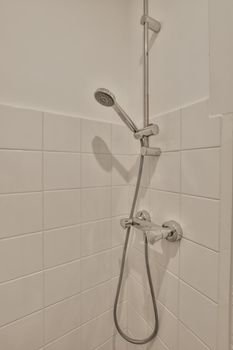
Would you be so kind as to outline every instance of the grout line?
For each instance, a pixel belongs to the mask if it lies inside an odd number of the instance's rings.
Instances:
[[[205,294],[201,291],[199,290],[188,282],[184,280],[178,275],[176,275],[171,271],[167,269],[162,265],[159,262],[155,261],[156,263],[159,267],[160,268],[166,272],[170,274],[175,278],[184,283],[195,291],[202,295],[204,297],[205,297],[215,304],[218,305],[218,302],[217,302],[210,297]],[[135,275],[135,274],[132,273],[132,275],[134,278],[138,283],[140,285],[144,288],[146,287],[139,281]],[[144,254],[139,250],[137,248],[133,248],[138,252],[142,255]],[[153,255],[151,258],[154,260]],[[178,306],[179,308],[179,305]]]
[[[4,285],[4,284],[16,282],[22,279],[31,278],[29,277],[34,277],[35,275],[42,274],[43,276],[43,266],[41,266],[41,269],[36,270],[29,273],[20,275],[9,279],[8,280],[4,280],[0,282],[0,286]]]
[[[22,279],[25,279],[36,276],[37,275],[42,275],[43,273],[43,269],[40,270],[35,272],[32,272],[32,273],[25,275],[14,278],[11,279],[6,281],[2,281],[0,284],[0,286],[7,284],[9,284],[13,282],[16,282]]]
[[[55,192],[68,192],[75,191],[80,190],[78,191],[85,190],[91,190],[102,189],[121,188],[125,188],[129,186],[129,184],[123,184],[119,185],[113,185],[115,186],[108,185],[96,186],[80,187],[71,187],[63,188],[45,189],[25,191],[9,192],[4,193],[0,193],[0,199],[2,195],[3,196],[20,195],[21,195],[26,194],[24,195],[30,194],[34,194],[38,193],[38,194]]]
[[[201,243],[195,241],[189,238],[184,235],[182,239],[187,240],[185,241],[191,242],[196,245],[206,249],[214,253],[218,253],[219,255],[220,251],[209,247],[208,246]]]
[[[179,253],[178,262],[178,282],[177,309],[177,322],[178,320],[177,329],[177,344],[178,350],[180,347],[179,331],[180,313],[180,285],[181,265],[181,252],[180,250],[181,242],[179,242],[178,255]],[[180,161],[179,184],[180,188],[179,201],[179,219],[181,223],[182,211],[182,167],[183,169],[182,160],[182,151],[180,154]],[[183,116],[182,109],[180,109],[179,117],[180,121],[180,145],[182,149],[183,137],[182,127],[183,123]]]
[[[45,232],[47,232],[65,229],[67,228],[68,229],[74,227],[80,227],[91,224],[98,223],[106,221],[109,221],[113,219],[121,218],[128,215],[129,214],[121,214],[123,215],[118,215],[110,217],[101,218],[96,220],[92,220],[83,222],[76,223],[71,225],[59,226],[54,227],[45,229]],[[41,228],[35,231],[30,231],[25,233],[21,233],[13,234],[8,236],[0,237],[0,241],[3,240],[7,240],[7,239],[24,237],[30,235],[38,233],[42,233],[43,229],[42,226]]]
[[[134,153],[130,154],[126,153],[122,153],[102,152],[88,152],[84,151],[64,150],[48,149],[44,149],[44,153],[72,154],[75,155],[93,155],[91,156],[99,155],[115,157],[121,157],[119,156],[126,157],[133,156],[135,157],[139,155],[138,153]],[[179,152],[185,151],[206,150],[216,148],[220,148],[222,144],[215,144],[217,145],[207,146],[200,146],[191,148],[177,148],[165,150],[162,151],[163,154]],[[18,148],[4,147],[0,147],[0,151],[11,151],[15,152],[19,151],[24,152],[41,152],[42,150],[43,149],[37,148],[24,148],[16,147]]]
[[[204,298],[208,299],[208,301],[214,304],[216,305],[214,306],[218,306],[218,302],[215,301],[205,294],[193,286],[188,282],[184,280],[181,278],[180,277],[180,282],[181,282],[185,285],[187,286],[198,294]]]
[[[29,317],[34,315],[36,314],[43,313],[44,309],[43,307],[40,308],[31,312],[20,317],[18,317],[12,321],[6,323],[0,326],[0,330],[1,330],[6,327],[13,325],[13,324],[18,322],[26,318],[30,318]]]
[[[40,231],[26,233],[14,235],[12,236],[5,236],[0,238],[0,242],[9,241],[19,238],[29,238],[31,236],[42,235],[43,233],[42,227]]]
[[[112,307],[98,315],[84,323],[79,325],[78,327],[73,328],[67,332],[53,340],[46,343],[45,346],[47,346],[51,344],[53,344],[58,341],[71,334],[79,330],[80,332],[83,327],[100,318],[106,314],[107,314],[113,310]],[[108,342],[108,341],[112,339],[112,337],[116,335],[115,329],[112,335],[104,341],[105,342],[101,344],[94,348],[96,350],[101,346]],[[123,304],[122,301],[121,304]]]
[[[44,178],[45,170],[45,163],[44,146],[45,140],[44,140],[45,120],[45,114],[43,111],[42,116],[42,264],[43,276],[42,274],[43,282],[43,347],[45,343],[45,311],[44,313],[45,305],[45,272],[44,274],[45,266],[45,192],[44,194],[45,184]]]
[[[195,337],[200,341],[202,345],[206,346],[208,349],[209,350],[211,350],[209,346],[210,345],[208,345],[199,337],[200,336],[196,334],[193,329],[189,328],[189,326],[188,326],[181,320],[179,321],[181,325],[185,328]]]
[[[206,146],[202,146],[201,148],[201,146],[193,148],[184,148],[180,150],[181,154],[182,152],[186,152],[190,151],[190,152],[194,151],[203,150],[203,151],[205,150],[209,150],[216,149],[216,150],[220,148],[221,147],[220,143],[219,145]]]

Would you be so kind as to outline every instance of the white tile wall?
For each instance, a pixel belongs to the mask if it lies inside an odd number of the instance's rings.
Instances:
[[[215,148],[211,149],[201,149],[189,151],[182,151],[182,193],[198,196],[219,199],[220,193],[220,153],[219,148]]]
[[[220,136],[221,132],[220,125],[220,118],[210,118],[208,99],[203,101],[184,108],[181,112],[182,116],[182,149],[186,149],[201,148],[209,147],[220,146]]]
[[[41,152],[22,151],[10,150],[0,150],[0,157],[1,168],[0,177],[0,194],[9,193],[25,192],[36,191],[42,191],[42,156]]]
[[[212,349],[216,349],[217,327],[217,304],[213,302],[186,284],[182,282],[180,284],[180,297],[179,312],[180,320],[199,337],[205,343]]]
[[[38,349],[43,346],[43,312],[39,311],[23,318],[10,324],[5,326],[0,329],[0,345],[4,346],[4,350],[17,350],[34,349]]]
[[[167,220],[176,220],[181,223],[184,231],[184,238],[180,244],[173,244],[164,241],[158,242],[150,248],[150,257],[151,271],[157,298],[158,304],[160,326],[157,341],[147,347],[139,346],[140,349],[199,350],[217,350],[218,323],[219,297],[220,235],[220,208],[222,199],[220,190],[221,152],[221,120],[217,118],[210,118],[208,111],[208,101],[203,101],[184,109],[154,118],[153,122],[157,123],[161,131],[159,136],[151,137],[151,145],[161,148],[163,152],[159,159],[150,158],[150,183],[144,190],[144,196],[149,196],[149,207],[146,203],[154,222],[162,224]],[[128,329],[133,334],[144,336],[150,331],[153,324],[153,310],[147,282],[144,262],[142,234],[137,232],[130,250],[128,292]],[[138,208],[143,209],[144,204]]]
[[[75,329],[79,327],[81,323],[80,316],[80,294],[75,296],[67,299],[51,306],[50,306],[44,310],[44,331],[45,343],[48,343],[64,335],[70,331]]]
[[[113,167],[112,144],[112,124],[105,123],[0,106],[0,193],[0,348],[6,350],[70,350],[79,349],[92,350],[108,346],[113,348],[115,341],[126,349],[126,344],[114,335],[112,311],[119,260],[121,254],[124,235],[120,228],[117,215],[125,214],[128,209],[128,182],[117,181],[130,170],[129,181],[133,181],[136,169],[136,155],[131,164],[133,168],[128,169],[120,160],[114,164],[114,176],[112,171]],[[126,302],[127,291],[126,286],[120,300]],[[127,325],[126,310],[122,317],[125,329]],[[112,182],[115,188],[112,192]]]
[[[0,195],[0,210],[1,214],[0,227],[0,238],[24,234],[27,233],[37,232],[42,230],[42,193],[29,193],[27,194],[20,194],[4,195]],[[14,220],[11,219],[14,218]]]
[[[0,165],[4,170],[0,176],[0,343],[4,350],[75,350],[130,350],[135,348],[114,334],[112,310],[125,233],[120,227],[119,220],[129,212],[138,166],[138,144],[124,126],[24,110],[1,106],[0,111]],[[150,248],[150,259],[152,276],[158,301],[160,328],[157,339],[147,347],[140,346],[136,349],[158,350],[217,350],[216,340],[219,297],[218,288],[220,217],[221,194],[220,189],[220,120],[208,118],[208,102],[204,102],[153,119],[161,129],[160,136],[151,138],[151,145],[161,147],[163,152],[159,159],[148,158],[138,206],[138,209],[149,209],[153,220],[159,224],[171,219],[181,222],[185,237],[180,245],[162,241]],[[135,337],[143,336],[150,333],[153,322],[153,316],[144,263],[142,235],[137,233],[132,239],[127,266],[128,279],[121,296],[120,319],[123,328]],[[18,126],[11,132],[11,123]]]
[[[81,183],[80,176],[80,155],[75,153],[49,152],[44,152],[44,186],[45,190],[53,190],[75,188],[80,188]]]
[[[81,245],[80,243],[81,229],[79,225],[68,227],[62,228],[46,231],[44,233],[44,266],[47,268],[55,266],[61,264],[81,258]]]
[[[46,229],[59,228],[57,227],[74,225],[80,223],[81,218],[80,211],[81,211],[80,206],[80,190],[73,190],[51,191],[44,193],[44,224]]]
[[[0,282],[2,282],[16,278],[26,275],[41,271],[43,264],[43,238],[42,233],[31,234],[25,235],[21,237],[15,237],[8,239],[4,239],[0,240]]]

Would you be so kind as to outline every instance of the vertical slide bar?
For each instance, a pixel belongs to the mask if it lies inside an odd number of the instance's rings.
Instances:
[[[144,53],[144,78],[144,127],[147,127],[149,124],[149,62],[148,43],[149,25],[145,21],[144,26]],[[144,5],[143,12],[144,10],[144,15],[148,16],[149,9],[148,8],[148,0],[144,0]]]

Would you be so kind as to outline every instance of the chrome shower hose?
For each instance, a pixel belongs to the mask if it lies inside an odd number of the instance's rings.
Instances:
[[[120,335],[127,341],[131,343],[140,345],[145,344],[149,342],[155,338],[158,332],[159,325],[158,320],[158,314],[156,301],[151,274],[149,262],[148,249],[148,242],[146,234],[144,234],[145,259],[146,268],[149,285],[152,301],[154,313],[155,322],[153,330],[151,334],[147,337],[143,339],[135,339],[130,337],[123,332],[119,324],[117,315],[117,311],[122,284],[124,274],[127,251],[129,243],[129,240],[131,232],[131,227],[127,227],[126,236],[123,250],[122,259],[119,278],[114,305],[114,319],[115,325]],[[137,181],[134,196],[130,213],[130,218],[133,218],[136,205],[138,197],[140,186],[143,170],[144,160],[144,156],[141,154]]]

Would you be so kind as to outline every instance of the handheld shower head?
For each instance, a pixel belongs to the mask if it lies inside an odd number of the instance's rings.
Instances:
[[[109,90],[102,88],[98,89],[97,89],[94,95],[97,101],[98,102],[102,105],[106,107],[112,107],[115,111],[120,117],[121,119],[132,132],[135,133],[139,130],[138,129],[134,123],[124,110],[123,110],[117,102],[115,96]]]
[[[99,89],[97,89],[94,95],[97,101],[98,102],[102,105],[107,107],[111,107],[115,104],[116,100],[115,96],[108,90],[103,88]]]

